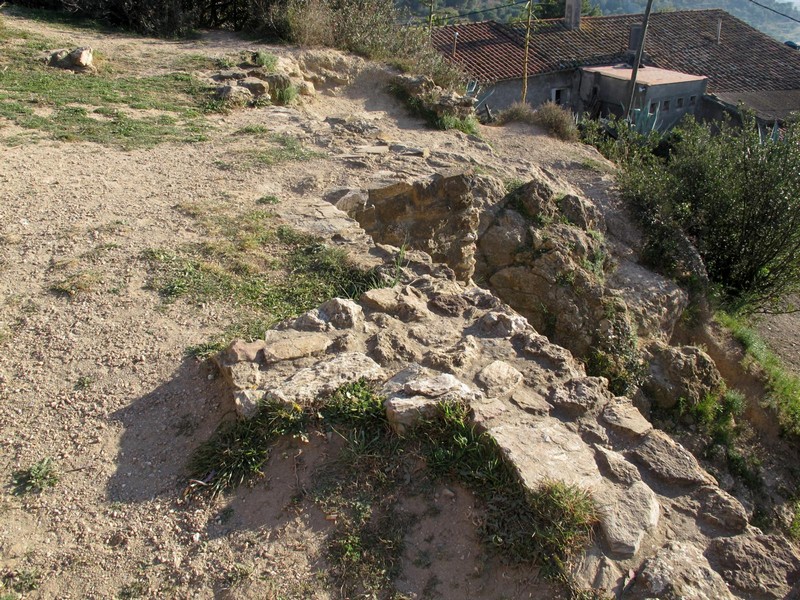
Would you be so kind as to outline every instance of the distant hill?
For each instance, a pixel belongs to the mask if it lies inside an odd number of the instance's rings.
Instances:
[[[654,10],[658,11],[721,8],[780,41],[792,40],[800,43],[800,23],[794,22],[746,0],[656,0]],[[477,21],[491,19],[501,21],[507,21],[522,17],[525,10],[524,5],[506,7],[513,0],[436,0],[433,14],[449,23],[457,22],[454,16],[488,10],[489,11],[465,16],[463,20]],[[645,5],[644,0],[590,0],[605,14],[643,13]],[[800,4],[788,1],[782,2],[775,0],[757,0],[762,4],[800,20]],[[424,0],[397,0],[400,6],[409,10],[411,14],[422,19],[428,18],[430,4]]]

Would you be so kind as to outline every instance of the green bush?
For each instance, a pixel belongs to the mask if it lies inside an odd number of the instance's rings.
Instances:
[[[797,123],[789,123],[777,141],[761,135],[753,117],[745,115],[742,128],[727,122],[716,129],[688,120],[667,141],[670,147],[667,158],[661,158],[652,153],[655,143],[625,133],[615,142],[603,145],[625,168],[620,182],[624,195],[631,203],[643,224],[665,242],[655,246],[661,256],[664,245],[674,244],[669,231],[682,230],[694,244],[703,260],[710,281],[718,286],[727,305],[737,310],[754,311],[779,303],[783,297],[800,289],[800,146]]]

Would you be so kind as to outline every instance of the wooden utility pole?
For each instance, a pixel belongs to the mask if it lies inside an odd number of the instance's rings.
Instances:
[[[652,8],[653,0],[648,0],[645,13],[638,47],[633,68],[629,91],[629,100],[626,112],[626,119],[630,119],[633,108],[636,86],[638,72],[643,53],[650,14]]]
[[[433,18],[434,14],[434,6],[435,0],[430,0],[429,7],[429,19],[428,17],[429,25],[429,35],[432,35]]]
[[[525,104],[526,100],[528,83],[528,61],[531,32],[533,4],[533,0],[529,0],[528,5],[528,10],[526,30],[524,56],[522,78],[523,76],[521,103]]]

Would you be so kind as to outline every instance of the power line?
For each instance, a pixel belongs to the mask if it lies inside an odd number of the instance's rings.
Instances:
[[[521,0],[519,1],[510,3],[481,10],[472,11],[467,13],[448,16],[436,17],[442,21],[448,21],[478,14],[482,14],[499,10],[505,8],[527,4],[529,0]],[[419,24],[424,21],[418,21],[414,24]]]
[[[748,0],[756,5],[795,22],[800,23],[800,19],[793,17],[763,4],[762,4],[755,0]]]

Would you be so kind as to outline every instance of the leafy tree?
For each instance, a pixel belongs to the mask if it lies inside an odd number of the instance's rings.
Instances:
[[[565,0],[545,0],[535,5],[536,16],[541,19],[563,18],[565,13]],[[591,3],[590,0],[582,0],[581,9],[582,16],[598,16],[602,14],[599,6]]]
[[[788,123],[778,138],[760,131],[754,117],[745,114],[742,127],[726,122],[714,133],[710,127],[689,121],[676,131],[667,160],[637,153],[637,159],[629,162],[622,182],[625,195],[632,201],[653,231],[663,232],[674,226],[682,229],[694,243],[704,261],[710,281],[718,285],[732,308],[754,311],[775,307],[786,295],[800,290],[800,125],[796,122]]]

